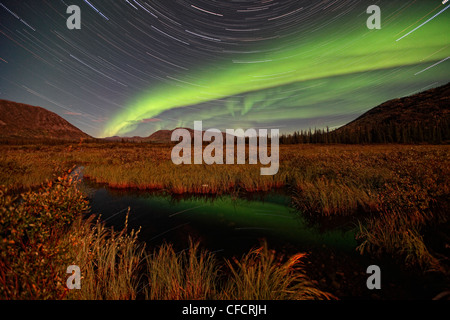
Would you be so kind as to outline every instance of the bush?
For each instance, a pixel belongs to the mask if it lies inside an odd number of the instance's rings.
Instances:
[[[49,183],[35,192],[28,192],[15,197],[7,195],[8,191],[5,187],[0,187],[0,296],[10,299],[56,299],[65,297],[65,267],[70,266],[68,252],[70,244],[61,242],[61,238],[67,231],[74,218],[88,209],[88,204],[81,193],[77,190],[71,178],[61,178],[55,183]]]

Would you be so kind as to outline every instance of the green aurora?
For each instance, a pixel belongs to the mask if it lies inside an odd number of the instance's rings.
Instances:
[[[307,221],[303,216],[294,214],[290,205],[290,198],[284,195],[272,193],[260,198],[249,199],[235,198],[228,196],[222,196],[214,199],[189,197],[175,199],[167,195],[129,194],[125,197],[117,196],[104,188],[96,192],[93,199],[94,212],[100,205],[105,213],[105,203],[107,203],[106,210],[111,212],[111,218],[118,222],[117,228],[121,228],[126,213],[117,216],[117,207],[130,206],[135,208],[131,215],[130,224],[138,220],[143,227],[141,237],[154,244],[164,239],[164,236],[173,237],[178,233],[187,238],[188,232],[179,228],[188,223],[191,228],[207,235],[211,230],[227,236],[213,240],[229,247],[231,241],[242,240],[242,237],[257,239],[263,237],[270,237],[291,243],[308,246],[326,246],[350,252],[354,251],[357,244],[354,238],[355,229],[348,225],[344,228],[333,228],[321,230]],[[238,248],[244,252],[252,248]],[[104,217],[108,220],[110,216],[106,213]]]
[[[191,114],[177,125],[193,126],[188,121],[227,116],[237,120],[229,127],[251,125],[255,122],[269,124],[274,120],[301,119],[356,113],[367,110],[386,100],[413,93],[394,89],[408,83],[418,90],[433,83],[448,81],[448,61],[430,70],[417,74],[422,70],[448,57],[450,53],[449,38],[447,31],[450,21],[448,11],[442,14],[401,40],[397,40],[444,8],[444,6],[428,2],[400,9],[390,6],[382,7],[382,30],[370,30],[365,26],[369,15],[364,12],[354,12],[352,20],[337,19],[317,31],[300,32],[268,42],[265,48],[256,48],[254,53],[238,53],[200,67],[196,70],[171,77],[171,83],[162,83],[136,95],[125,108],[110,119],[103,131],[103,136],[125,135],[135,130],[144,119],[154,118],[166,112],[207,103],[220,101],[219,106]],[[391,89],[376,91],[377,86]],[[339,99],[343,104],[336,103]]]

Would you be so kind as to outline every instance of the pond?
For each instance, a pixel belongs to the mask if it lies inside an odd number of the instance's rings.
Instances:
[[[177,252],[189,248],[189,238],[200,242],[202,247],[220,257],[239,257],[260,245],[262,240],[266,240],[269,248],[288,255],[300,252],[310,253],[308,257],[307,272],[313,279],[317,279],[322,287],[344,299],[371,299],[428,298],[437,292],[434,288],[442,284],[440,278],[430,281],[413,273],[406,273],[392,260],[359,255],[356,250],[357,244],[355,237],[357,230],[355,222],[347,219],[318,221],[312,222],[292,207],[289,193],[281,190],[271,192],[221,196],[175,195],[162,191],[117,190],[83,179],[82,166],[73,172],[82,182],[81,187],[89,197],[92,214],[100,215],[107,226],[113,226],[115,230],[123,230],[127,214],[129,230],[142,228],[137,239],[147,244],[147,248],[153,249],[164,243],[171,243]],[[373,264],[381,266],[385,287],[381,291],[374,293],[366,287],[367,275],[366,270],[368,266]]]
[[[129,229],[141,229],[139,239],[151,247],[157,246],[165,242],[171,243],[180,250],[188,247],[189,238],[201,241],[202,247],[225,256],[240,255],[259,245],[262,239],[266,240],[270,248],[278,250],[300,250],[324,246],[341,251],[354,252],[356,246],[354,225],[347,224],[343,227],[324,230],[310,223],[291,207],[291,199],[287,194],[277,191],[262,194],[252,194],[238,197],[227,195],[214,197],[189,195],[183,196],[174,196],[163,191],[147,192],[132,190],[115,190],[85,181],[84,185],[90,196],[91,213],[100,214],[105,224],[114,226],[117,231],[122,229],[129,209]]]

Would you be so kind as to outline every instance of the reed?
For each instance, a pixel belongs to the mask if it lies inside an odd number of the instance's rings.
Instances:
[[[204,250],[199,250],[199,243],[194,243],[190,241],[189,248],[176,254],[171,244],[164,244],[159,248],[154,250],[153,253],[146,256],[148,285],[144,288],[146,298],[150,300],[205,300],[217,298],[217,290],[220,268],[216,259],[213,255]]]
[[[173,165],[170,158],[171,146],[143,144],[91,144],[82,145],[32,146],[0,146],[0,185],[8,186],[7,193],[14,194],[17,190],[30,188],[50,180],[58,171],[67,170],[75,165],[84,166],[85,177],[94,181],[107,184],[115,188],[164,189],[173,193],[210,193],[214,194],[265,191],[285,186],[292,196],[292,204],[302,216],[330,218],[334,216],[345,216],[361,221],[362,226],[358,240],[362,243],[361,252],[382,252],[404,257],[405,248],[428,247],[422,240],[425,228],[447,222],[450,209],[450,146],[409,145],[302,145],[280,146],[280,170],[276,176],[261,176],[259,165]],[[425,266],[427,258],[410,258],[415,264]],[[417,253],[405,256],[426,257],[419,248]],[[397,232],[404,235],[409,234],[414,236],[394,236]],[[400,220],[404,226],[399,227]]]
[[[359,212],[369,212],[377,210],[376,198],[374,196],[375,192],[369,189],[362,188],[353,184],[339,183],[333,180],[317,179],[317,180],[299,183],[293,192],[292,199],[293,205],[298,211],[311,216],[323,216],[328,217],[338,215],[352,215]]]
[[[82,215],[89,208],[74,179],[68,175],[42,186],[38,191],[29,191],[16,196],[8,195],[6,188],[0,188],[0,294],[3,299],[39,300],[54,299],[89,300],[131,300],[141,298],[156,300],[193,300],[242,298],[246,297],[280,299],[327,299],[333,296],[316,289],[298,264],[303,255],[296,255],[284,264],[275,259],[275,253],[268,250],[266,245],[242,258],[236,269],[230,262],[222,262],[213,254],[201,249],[199,243],[190,242],[187,249],[177,253],[169,243],[149,251],[138,240],[139,231],[127,230],[127,219],[123,230],[119,231],[106,227],[100,218],[86,217]],[[66,286],[66,268],[71,265],[78,265],[81,271],[81,290],[68,290]],[[254,266],[260,276],[255,277]],[[255,286],[248,286],[250,280]]]
[[[357,249],[361,253],[367,253],[373,256],[389,255],[402,258],[407,267],[419,268],[425,271],[432,271],[445,272],[443,266],[427,247],[423,235],[425,229],[437,227],[448,222],[448,200],[437,201],[445,190],[437,189],[438,182],[429,183],[432,177],[427,178],[427,183],[420,185],[416,182],[412,183],[411,176],[399,178],[400,181],[388,186],[379,196],[379,211],[369,216],[364,222],[359,224],[359,231],[356,237],[362,241]]]
[[[231,273],[230,277],[226,283],[221,294],[222,298],[228,300],[327,300],[336,299],[333,295],[319,290],[315,284],[310,280],[303,270],[301,263],[306,254],[298,254],[294,255],[284,262],[276,255],[276,252],[268,249],[267,243],[264,242],[260,248],[253,250],[241,258],[241,260],[235,259],[226,261],[228,267]]]
[[[145,246],[139,243],[137,239],[138,232],[133,231],[126,233],[126,228],[119,232],[106,228],[100,220],[94,221],[92,217],[86,220],[77,219],[67,234],[62,240],[62,243],[67,243],[69,247],[68,254],[71,259],[71,264],[79,266],[82,271],[82,285],[80,290],[71,290],[67,295],[67,299],[86,300],[131,300],[137,298],[139,290],[141,262],[145,255]]]
[[[401,258],[404,260],[406,267],[419,268],[427,272],[445,272],[438,259],[431,254],[427,247],[419,230],[409,225],[396,214],[384,215],[376,219],[372,218],[363,224],[359,223],[359,231],[357,237],[361,242],[357,249],[362,254],[369,254],[376,257],[382,256],[386,254],[397,258]]]

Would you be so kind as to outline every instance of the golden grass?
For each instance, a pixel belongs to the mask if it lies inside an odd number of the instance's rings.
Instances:
[[[140,269],[145,247],[138,242],[137,237],[138,232],[132,231],[128,234],[123,229],[120,233],[107,228],[99,220],[94,223],[92,217],[87,220],[77,219],[70,230],[61,240],[62,244],[67,243],[69,247],[68,254],[71,258],[71,265],[79,266],[83,276],[81,289],[68,292],[67,298],[71,299],[92,300],[131,300],[137,298],[140,279]]]
[[[123,230],[119,232],[105,227],[101,220],[92,218],[84,219],[81,214],[87,210],[87,203],[69,176],[43,186],[39,190],[26,192],[16,197],[9,195],[4,188],[0,189],[0,285],[0,296],[4,299],[38,300],[53,299],[97,300],[130,300],[140,298],[160,300],[226,299],[237,296],[260,298],[269,297],[276,299],[331,298],[332,296],[317,289],[297,264],[300,255],[295,256],[285,264],[275,261],[275,253],[269,252],[266,246],[245,256],[239,264],[239,277],[231,263],[220,262],[213,254],[199,249],[199,244],[191,242],[188,249],[177,254],[169,243],[149,251],[138,240],[139,231],[127,232],[127,220]],[[81,268],[81,290],[68,290],[65,285],[66,267],[76,265]],[[241,276],[250,278],[255,287],[242,286]],[[257,266],[258,273],[265,272],[265,277],[254,277],[252,266]],[[248,273],[242,273],[248,265]],[[227,264],[231,270],[226,270]]]
[[[306,255],[302,253],[294,255],[285,262],[278,259],[276,252],[268,249],[267,243],[263,243],[263,246],[248,253],[239,260],[235,258],[231,261],[227,260],[227,265],[231,272],[231,277],[225,285],[222,295],[226,300],[326,300],[337,299],[333,295],[319,290],[303,271],[301,261]]]
[[[144,288],[146,298],[150,300],[205,300],[217,298],[218,284],[218,280],[220,269],[215,257],[211,254],[203,250],[199,250],[199,243],[190,242],[189,248],[183,252],[176,253],[170,244],[165,244],[146,256],[147,268],[147,282]]]
[[[171,146],[165,145],[107,143],[69,146],[0,146],[0,185],[8,185],[9,191],[32,187],[44,182],[61,170],[67,170],[75,165],[84,166],[85,177],[116,188],[163,189],[175,193],[234,193],[242,191],[264,191],[279,187],[286,187],[292,196],[292,203],[299,213],[313,218],[340,215],[349,216],[361,220],[361,227],[358,239],[361,243],[360,252],[365,252],[396,255],[424,268],[435,268],[435,263],[422,240],[423,230],[448,221],[450,190],[450,146],[411,145],[293,145],[280,147],[280,170],[276,176],[261,176],[259,165],[173,165],[170,158]]]

